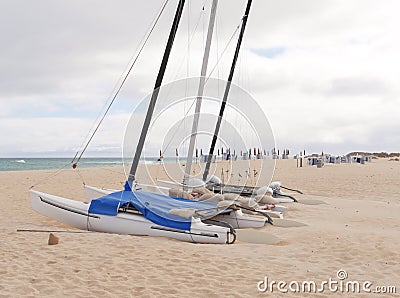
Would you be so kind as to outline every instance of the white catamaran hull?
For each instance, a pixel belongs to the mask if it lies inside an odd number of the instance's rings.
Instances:
[[[30,190],[31,205],[34,210],[43,215],[54,219],[65,224],[79,229],[92,231],[122,234],[168,237],[183,241],[199,243],[230,243],[232,235],[229,228],[206,224],[199,219],[192,219],[191,227],[190,231],[179,230],[158,225],[148,220],[140,214],[121,212],[115,216],[111,216],[96,214],[89,214],[88,211],[90,204],[83,202],[76,201],[36,191]]]

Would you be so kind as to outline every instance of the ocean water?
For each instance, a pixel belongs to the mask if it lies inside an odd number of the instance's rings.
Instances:
[[[0,171],[11,171],[34,170],[59,169],[63,167],[70,168],[72,167],[71,158],[0,158]],[[111,166],[119,166],[123,165],[122,158],[82,158],[79,163],[77,167],[84,168],[100,167]]]
[[[67,168],[71,168],[72,166],[71,162],[72,158],[0,158],[0,171],[12,171],[35,170],[60,169],[64,167]],[[83,158],[79,161],[78,168],[87,168],[121,166],[124,164],[121,158]],[[141,163],[145,163],[150,164],[158,163],[158,157],[150,157],[145,160],[141,160]],[[164,158],[162,162],[167,163],[176,162],[176,158]]]

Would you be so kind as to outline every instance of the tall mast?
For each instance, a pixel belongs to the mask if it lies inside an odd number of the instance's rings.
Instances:
[[[241,28],[234,56],[231,67],[230,72],[226,86],[217,122],[210,149],[207,160],[206,166],[203,175],[203,181],[206,181],[207,177],[209,173],[211,162],[220,128],[224,111],[229,93],[232,80],[237,60],[245,29],[252,1],[253,0],[248,0],[244,16],[243,16]]]
[[[157,99],[159,92],[159,87],[161,86],[172,47],[182,14],[183,8],[186,0],[180,0],[175,14],[174,20],[172,25],[167,43],[164,54],[158,74],[155,85],[149,105],[146,116],[141,133],[137,146],[135,154],[128,179],[128,181],[131,185],[135,178],[136,172],[138,167],[140,158],[143,148],[152,117]]]
[[[195,112],[193,121],[188,153],[183,183],[184,190],[188,189],[187,188],[187,182],[190,177],[190,173],[191,169],[194,152],[195,143],[199,120],[202,101],[203,91],[204,93],[205,78],[208,64],[210,49],[212,38],[215,21],[216,16],[216,12],[218,0],[213,0],[212,5],[207,36],[205,48],[202,65],[201,74],[198,90],[196,102]]]

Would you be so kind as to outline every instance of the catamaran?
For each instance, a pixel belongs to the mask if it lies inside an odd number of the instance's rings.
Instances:
[[[217,1],[213,1],[212,6],[202,65],[198,86],[196,100],[196,104],[186,164],[184,177],[182,185],[166,181],[158,180],[156,185],[150,185],[137,182],[136,187],[146,191],[173,196],[170,192],[171,189],[180,188],[186,191],[204,185],[203,181],[190,176],[190,171],[193,158],[195,140],[198,130],[198,126],[201,109],[202,100],[206,79],[206,75],[212,37],[216,14]],[[220,215],[215,216],[212,223],[225,225],[227,223],[234,228],[259,228],[264,226],[267,222],[272,223],[271,215],[277,217],[281,217],[284,210],[277,210],[265,212],[264,210],[260,211],[255,210],[249,206],[238,205],[234,200],[232,203],[226,202],[225,206],[230,206],[229,210]],[[225,103],[228,96],[235,67],[246,23],[247,16],[249,12],[250,6],[249,4],[245,13],[246,19],[243,19],[243,23],[237,44],[234,58],[232,63],[229,77],[225,88],[224,97]],[[93,199],[103,195],[111,193],[116,190],[105,190],[90,186],[86,186],[86,191],[88,199]],[[245,214],[243,211],[247,212],[252,214]],[[162,151],[159,156],[163,156]]]
[[[230,205],[212,202],[202,202],[173,197],[137,189],[135,177],[139,162],[158,96],[174,40],[179,24],[184,6],[186,0],[179,0],[165,50],[138,143],[128,179],[123,190],[106,193],[96,192],[95,188],[91,189],[93,198],[87,202],[82,202],[33,190],[29,191],[33,210],[42,214],[79,229],[111,233],[168,237],[184,241],[200,243],[234,243],[236,238],[235,230],[229,222],[234,223],[241,214],[241,210],[236,210],[234,204]],[[238,45],[235,54],[235,60],[240,48],[240,43],[243,36],[252,1],[248,0],[245,12],[242,19]],[[265,222],[266,218],[254,217],[255,222]],[[217,0],[213,0],[213,6],[216,6]],[[231,213],[235,213],[235,217],[230,217]]]

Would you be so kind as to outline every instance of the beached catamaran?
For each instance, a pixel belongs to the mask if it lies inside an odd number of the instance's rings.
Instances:
[[[269,186],[256,187],[252,186],[231,185],[227,184],[223,184],[218,178],[213,181],[209,181],[206,185],[207,189],[216,193],[234,193],[246,197],[253,197],[251,196],[270,194],[274,198],[280,203],[287,203],[298,202],[293,193],[285,193],[280,189],[285,189],[294,192],[298,194],[303,194],[300,190],[292,189],[281,185],[280,181],[271,182]]]
[[[170,192],[181,188],[185,191],[191,191],[205,185],[201,180],[191,177],[190,173],[194,152],[195,140],[197,135],[203,95],[206,79],[206,75],[214,26],[218,1],[214,0],[212,5],[207,35],[201,70],[197,93],[195,110],[186,165],[185,172],[182,183],[157,180],[157,185],[135,184],[139,188],[150,192],[159,193],[175,197],[180,195],[174,195]],[[266,222],[273,223],[269,215],[263,211],[258,212],[243,202],[239,202],[238,196],[235,200],[229,199],[227,202],[221,203],[228,207],[230,203],[232,208],[228,208],[226,212],[217,215],[207,221],[215,224],[224,226],[227,224],[235,228],[259,228],[264,226]],[[249,2],[246,9],[237,43],[234,57],[232,63],[228,80],[225,89],[223,102],[226,102],[229,93],[230,87],[244,33],[244,31],[250,9],[251,2]],[[115,190],[100,189],[92,186],[85,186],[87,198],[92,199],[115,192]],[[282,207],[279,213],[276,210],[274,215],[280,217],[283,210],[288,209]],[[243,210],[252,214],[244,214]],[[213,198],[209,198],[205,201],[213,200]],[[162,156],[162,151],[159,155]]]
[[[230,224],[217,218],[236,211],[225,204],[195,201],[148,192],[141,190],[136,190],[135,177],[139,162],[158,95],[180,20],[184,6],[186,0],[180,0],[178,4],[164,54],[154,88],[132,164],[130,173],[123,191],[111,192],[92,200],[88,202],[81,202],[41,192],[31,189],[30,193],[32,208],[42,214],[79,229],[113,233],[138,235],[161,236],[187,241],[205,243],[234,243],[236,236],[235,231]],[[248,0],[245,13],[242,19],[239,41],[236,56],[240,47],[240,42],[243,35],[252,0]],[[216,9],[217,0],[213,1],[213,10]],[[210,17],[215,17],[215,10]],[[209,224],[213,222],[219,225]],[[92,189],[92,193],[97,191]]]

